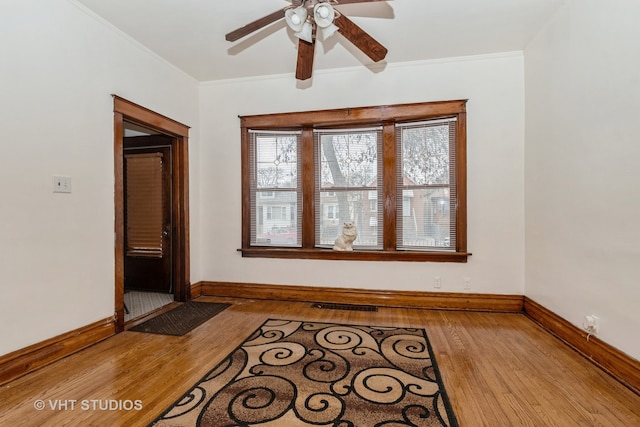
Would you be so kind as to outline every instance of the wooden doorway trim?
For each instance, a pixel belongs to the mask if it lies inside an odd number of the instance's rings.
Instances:
[[[124,331],[124,251],[125,247],[124,236],[124,172],[123,149],[124,123],[128,122],[154,130],[174,138],[173,157],[173,195],[172,199],[173,267],[174,299],[178,301],[190,300],[190,272],[189,227],[188,135],[189,127],[113,94],[114,104],[114,143],[115,201],[115,316],[116,332]]]

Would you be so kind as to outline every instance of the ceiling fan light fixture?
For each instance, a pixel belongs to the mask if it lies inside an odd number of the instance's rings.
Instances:
[[[321,28],[322,35],[325,40],[327,39],[337,32],[340,29],[335,24],[331,23],[330,25],[324,28]]]
[[[333,23],[335,17],[335,13],[334,9],[331,4],[324,2],[320,3],[317,3],[314,7],[313,15],[316,25],[321,28],[325,28],[330,27]]]
[[[313,28],[311,23],[305,21],[302,26],[301,30],[297,32],[295,32],[295,36],[309,43],[313,43]]]
[[[302,31],[307,19],[307,10],[300,6],[300,7],[288,9],[285,12],[285,19],[287,24],[293,31],[297,33]]]

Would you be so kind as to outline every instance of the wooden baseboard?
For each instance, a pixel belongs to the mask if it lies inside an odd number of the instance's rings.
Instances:
[[[92,345],[115,334],[115,323],[113,318],[108,318],[60,335],[0,357],[0,385],[10,381]]]
[[[209,296],[296,301],[335,303],[361,304],[381,306],[455,310],[509,312],[523,312],[523,295],[472,294],[462,293],[440,293],[409,291],[391,291],[345,288],[333,288],[306,286],[294,286],[225,282],[204,281],[199,283],[202,295]]]
[[[202,283],[204,282],[198,282],[190,285],[190,298],[193,299],[197,298],[201,296],[202,296]]]
[[[640,395],[640,362],[608,344],[596,337],[590,335],[587,341],[588,333],[529,298],[524,297],[524,309],[527,316],[607,372],[636,393]]]
[[[534,321],[606,371],[636,393],[640,395],[640,362],[592,335],[587,341],[587,333],[531,299],[520,295],[475,294],[457,293],[439,293],[408,291],[388,291],[345,288],[334,288],[203,281],[191,285],[191,297],[208,296],[296,301],[361,304],[394,307],[403,307],[433,309],[505,312],[523,312]],[[116,334],[114,318],[105,319],[0,357],[0,385],[10,381],[94,344]]]

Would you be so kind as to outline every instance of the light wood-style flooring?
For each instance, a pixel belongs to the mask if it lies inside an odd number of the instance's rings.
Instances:
[[[521,314],[443,311],[393,308],[380,308],[378,312],[315,309],[308,303],[301,303],[201,297],[199,301],[232,302],[232,306],[182,338],[126,331],[93,346],[0,387],[0,426],[145,426],[170,405],[269,318],[358,324],[370,326],[390,326],[426,328],[452,405],[461,426],[559,426],[640,426],[640,396],[635,394]],[[92,410],[93,401],[141,401],[141,410]],[[51,409],[51,404],[66,403],[66,408]],[[45,409],[35,409],[38,401],[44,401]]]

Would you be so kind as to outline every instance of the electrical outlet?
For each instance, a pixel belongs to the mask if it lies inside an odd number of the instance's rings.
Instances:
[[[438,288],[437,289],[441,288],[441,277],[439,276],[434,276],[434,288]]]
[[[584,321],[583,326],[584,330],[590,334],[597,334],[599,331],[599,319],[597,316],[593,315],[586,315],[584,319]]]
[[[53,176],[53,192],[58,193],[71,193],[71,177],[67,176]]]
[[[471,289],[471,278],[467,277],[465,278],[464,279],[464,289],[467,290]]]

